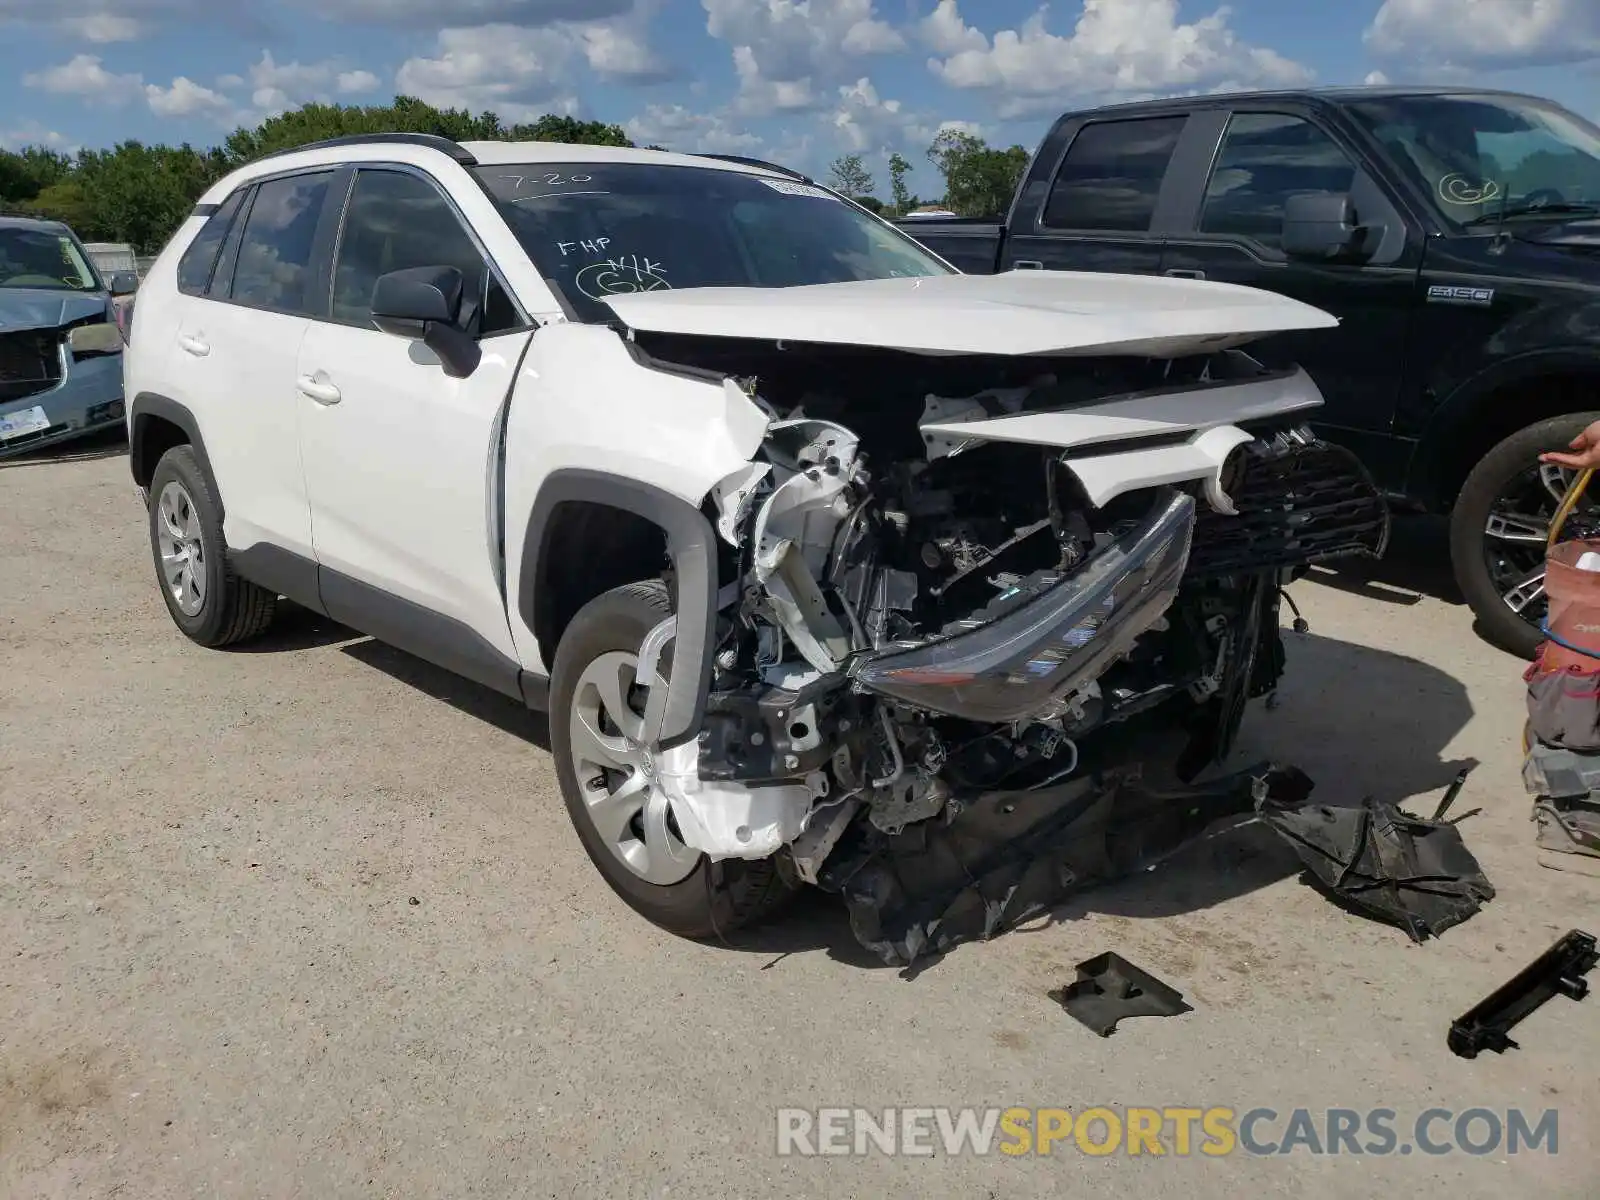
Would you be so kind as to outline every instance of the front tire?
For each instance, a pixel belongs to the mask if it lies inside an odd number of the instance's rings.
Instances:
[[[205,647],[221,647],[258,635],[272,623],[277,596],[239,578],[229,565],[221,524],[221,510],[189,445],[182,445],[167,451],[156,465],[148,491],[149,534],[158,583],[174,623],[188,638]]]
[[[1545,543],[1550,524],[1574,472],[1541,464],[1537,458],[1544,451],[1562,449],[1600,413],[1592,412],[1558,416],[1525,427],[1500,442],[1477,463],[1462,486],[1450,517],[1450,543],[1452,566],[1458,586],[1477,619],[1480,633],[1490,642],[1520,657],[1531,658],[1542,636],[1539,627],[1547,608],[1543,585]],[[1600,494],[1585,497],[1579,511],[1590,513]]]
[[[564,632],[555,656],[550,703],[551,744],[562,794],[584,849],[605,880],[623,901],[654,924],[683,937],[697,938],[726,934],[764,919],[784,901],[790,889],[772,860],[731,859],[716,863],[682,845],[664,793],[652,785],[634,735],[643,729],[643,690],[632,673],[645,636],[672,611],[667,588],[659,580],[625,585],[601,595],[581,609]],[[670,669],[670,646],[657,673],[663,680]]]

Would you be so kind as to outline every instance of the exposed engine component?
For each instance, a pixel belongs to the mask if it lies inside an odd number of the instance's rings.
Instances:
[[[693,760],[671,763],[672,793],[726,805],[730,818],[678,820],[686,844],[715,858],[785,855],[798,878],[846,891],[858,912],[877,885],[856,874],[883,843],[961,825],[962,814],[999,796],[1106,797],[1118,787],[1088,783],[1085,762],[1107,763],[1115,727],[1181,732],[1186,747],[1170,765],[1187,782],[1228,753],[1248,701],[1274,689],[1285,660],[1277,625],[1280,589],[1296,570],[1321,559],[1382,551],[1389,523],[1382,499],[1353,457],[1283,419],[1317,401],[1303,374],[1273,375],[1232,352],[1167,364],[1137,388],[1105,400],[1107,378],[1126,385],[1154,367],[1121,363],[1048,370],[956,397],[922,392],[917,438],[887,416],[894,403],[837,383],[839,394],[809,377],[764,384],[753,372],[739,384],[772,415],[763,456],[716,487],[709,501],[729,558],[712,678]],[[1267,424],[1251,431],[1230,422],[1242,417]]]

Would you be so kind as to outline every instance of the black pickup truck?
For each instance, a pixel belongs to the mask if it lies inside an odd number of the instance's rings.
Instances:
[[[1400,87],[1200,96],[1069,113],[1055,123],[1035,154],[1004,221],[904,218],[899,226],[965,272],[1025,269],[1158,273],[1257,286],[1305,300],[1340,318],[1337,330],[1282,336],[1253,347],[1258,358],[1302,363],[1325,393],[1319,432],[1357,452],[1398,507],[1450,514],[1453,570],[1485,636],[1515,652],[1532,653],[1544,611],[1543,552],[1546,534],[1570,474],[1538,463],[1538,451],[1561,447],[1600,413],[1600,128],[1547,100],[1503,92]],[[1579,513],[1567,533],[1600,528],[1593,510]]]

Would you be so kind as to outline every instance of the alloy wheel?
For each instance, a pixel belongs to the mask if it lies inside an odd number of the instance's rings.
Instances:
[[[1509,480],[1491,507],[1484,529],[1483,550],[1487,570],[1496,592],[1510,610],[1537,629],[1542,624],[1548,608],[1545,590],[1545,555],[1551,524],[1576,473],[1560,466],[1535,462]],[[1561,531],[1566,537],[1587,537],[1600,530],[1600,512],[1587,494],[1568,518]]]
[[[650,688],[636,680],[637,655],[614,651],[598,656],[582,671],[573,695],[569,739],[573,767],[587,817],[612,853],[630,872],[649,883],[664,886],[683,881],[695,868],[700,854],[684,845],[660,779],[660,761],[644,744],[647,699],[663,695],[665,683],[658,678]]]
[[[185,616],[196,616],[204,605],[206,593],[206,560],[201,524],[190,495],[180,482],[172,480],[163,487],[157,502],[157,539],[164,583],[175,604]]]

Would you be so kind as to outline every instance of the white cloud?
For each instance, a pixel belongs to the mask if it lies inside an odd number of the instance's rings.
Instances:
[[[397,87],[404,93],[442,107],[459,107],[473,110],[490,109],[513,121],[538,114],[567,87],[576,46],[572,37],[563,31],[503,25],[493,25],[470,28],[441,30],[437,36],[436,57],[412,57],[397,71]],[[575,106],[575,98],[564,102]]]
[[[842,149],[854,153],[870,152],[885,156],[892,152],[908,153],[908,157],[917,158],[942,127],[940,122],[926,114],[907,110],[900,100],[883,98],[869,78],[861,77],[855,83],[838,87],[838,102],[831,114],[831,122],[837,142]]]
[[[919,28],[924,38],[944,50],[928,64],[935,74],[952,87],[988,90],[998,97],[1001,116],[1011,117],[1058,111],[1066,97],[1161,94],[1221,88],[1304,85],[1313,78],[1310,69],[1267,48],[1241,43],[1228,24],[1230,13],[1225,7],[1190,23],[1178,23],[1178,0],[1087,0],[1070,36],[1053,33],[1047,28],[1048,9],[1041,7],[1017,29],[998,30],[988,37],[964,23],[956,0],[941,0],[937,9]]]
[[[380,85],[380,79],[370,71],[361,70],[339,72],[336,82],[339,92],[346,95],[370,92],[376,90]]]
[[[1578,62],[1600,58],[1600,5],[1594,0],[1386,0],[1363,36],[1367,45],[1375,54],[1427,64],[1504,68]]]
[[[128,16],[104,12],[98,12],[63,19],[61,25],[66,31],[94,44],[104,44],[137,40],[146,30],[141,21]]]
[[[500,24],[444,28],[437,35],[434,56],[414,56],[401,65],[395,80],[400,91],[437,105],[492,110],[513,121],[551,110],[576,111],[577,68],[582,63],[602,80],[635,83],[654,83],[669,77],[672,71],[648,43],[648,21],[657,5],[648,0],[617,19],[586,22],[561,22],[540,26]]]
[[[23,75],[23,85],[58,96],[76,96],[92,104],[125,105],[143,101],[154,115],[170,118],[204,118],[226,126],[253,123],[312,99],[329,99],[334,89],[344,93],[372,90],[380,81],[369,71],[348,69],[336,59],[304,64],[297,61],[279,64],[268,50],[244,74],[230,73],[217,78],[212,88],[185,76],[175,76],[167,86],[147,82],[138,72],[116,73],[107,69],[99,56],[80,53],[67,62]],[[242,102],[226,93],[249,87],[248,103]]]
[[[175,78],[170,86],[165,88],[152,84],[144,85],[144,93],[149,107],[156,115],[170,117],[208,116],[230,124],[236,118],[236,109],[232,102],[224,95],[180,75]]]
[[[52,130],[34,120],[27,120],[18,126],[10,128],[0,128],[0,149],[19,150],[29,147],[41,147],[69,153],[77,149],[76,145],[69,142],[68,138],[58,131]]]
[[[649,10],[641,7],[628,19],[588,24],[573,27],[582,44],[584,56],[590,68],[603,79],[636,83],[658,82],[671,77],[674,71],[649,44],[647,24]]]
[[[906,43],[901,33],[877,16],[873,0],[701,0],[707,14],[707,32],[730,45],[740,86],[738,109],[750,115],[818,108],[825,103],[828,86],[850,78],[856,59],[904,50]]]
[[[139,73],[116,74],[106,70],[100,56],[80,54],[63,64],[24,74],[22,81],[25,86],[60,96],[77,96],[89,101],[109,104],[126,103],[142,94],[143,80]]]
[[[634,6],[634,0],[454,0],[445,12],[435,0],[299,0],[334,20],[368,23],[437,25],[443,15],[457,28],[499,24],[512,24],[531,27],[565,21],[574,22],[601,20],[627,14]]]
[[[759,136],[735,126],[726,114],[713,112],[695,112],[679,104],[648,106],[644,111],[624,124],[630,138],[640,145],[661,145],[671,150],[692,153],[736,153],[759,156],[763,143]]]
[[[216,87],[225,92],[249,87],[249,105],[232,106],[234,118],[243,123],[256,122],[309,102],[331,103],[335,96],[369,92],[380,86],[380,79],[370,71],[350,68],[343,60],[330,59],[307,63],[296,60],[280,64],[269,50],[263,49],[260,58],[248,68],[245,74],[229,73],[216,78]]]
[[[1387,75],[1382,70],[1373,70],[1366,75],[1363,80],[1364,84],[1371,86],[1381,86],[1388,85],[1390,81]]]

